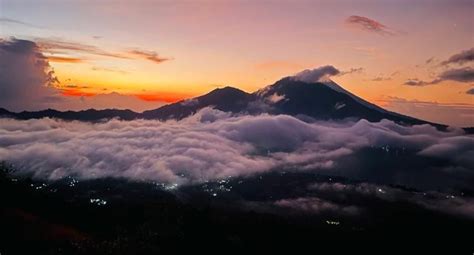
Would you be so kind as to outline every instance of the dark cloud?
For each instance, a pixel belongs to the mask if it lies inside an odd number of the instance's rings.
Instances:
[[[409,191],[394,187],[369,183],[355,183],[351,184],[335,182],[320,182],[309,185],[308,189],[315,192],[318,196],[323,198],[329,203],[337,205],[332,208],[341,208],[340,203],[356,198],[364,197],[370,199],[378,199],[390,202],[398,202],[400,201],[415,204],[429,210],[439,211],[453,215],[474,218],[474,206],[472,197],[465,197],[433,191],[422,192],[418,191]],[[360,206],[359,210],[363,210],[364,205],[358,205],[352,207]],[[307,204],[303,202],[300,207]],[[295,204],[293,208],[299,208]],[[335,211],[340,213],[341,209]],[[359,201],[367,201],[363,199]]]
[[[375,20],[366,17],[354,15],[352,16],[351,16],[346,19],[346,23],[351,25],[359,29],[375,33],[382,35],[395,35],[396,33],[386,26]]]
[[[425,64],[430,64],[434,62],[435,61],[437,60],[433,57],[430,58],[425,61]]]
[[[464,67],[466,68],[453,69],[447,70],[442,73],[439,75],[439,79],[443,81],[448,80],[460,82],[473,82],[474,80],[474,69],[470,67]]]
[[[348,74],[356,73],[360,73],[364,72],[364,68],[360,67],[361,68],[352,68],[349,70],[345,71],[341,71],[339,74],[340,76]]]
[[[404,84],[404,85],[415,86],[424,86],[437,84],[444,81],[453,81],[465,83],[468,82],[473,82],[474,80],[474,69],[470,67],[463,67],[465,68],[454,69],[450,69],[445,71],[440,74],[439,74],[437,78],[431,81],[425,81],[417,79],[418,78],[408,79]]]
[[[427,82],[427,81],[420,80],[416,78],[412,78],[405,81],[403,85],[414,86],[424,86],[431,85],[435,84],[439,82],[439,80],[435,80]]]
[[[466,94],[473,95],[474,95],[474,88],[469,89],[467,92],[466,90]]]
[[[440,63],[443,65],[452,64],[463,64],[465,63],[474,61],[474,48],[473,48],[466,50],[452,56],[446,60]]]
[[[153,51],[135,50],[131,50],[129,53],[136,56],[159,64],[165,61],[171,60],[168,58],[164,58],[159,56],[158,53],[157,53]]]
[[[100,123],[69,122],[47,119],[21,121],[9,119],[0,119],[0,159],[13,163],[18,167],[20,174],[31,174],[40,179],[54,180],[70,176],[85,179],[108,177],[122,177],[131,179],[183,184],[202,182],[235,176],[247,176],[272,171],[284,171],[295,169],[302,171],[320,171],[325,174],[336,173],[340,175],[352,175],[355,170],[351,157],[359,158],[358,154],[366,148],[399,148],[427,158],[449,160],[450,164],[458,170],[447,170],[440,167],[426,167],[426,172],[408,167],[405,172],[397,168],[396,180],[409,180],[428,181],[427,176],[441,176],[442,183],[449,183],[450,178],[462,176],[462,181],[469,183],[473,177],[474,161],[474,137],[466,136],[462,130],[453,129],[443,133],[428,125],[405,127],[386,120],[374,124],[364,120],[356,122],[327,122],[307,123],[290,116],[280,115],[236,116],[206,107],[194,115],[180,121],[166,121],[142,120],[126,121],[112,120]],[[390,170],[381,168],[360,178],[392,179],[385,174]],[[346,171],[340,168],[346,161],[349,165]]]
[[[329,65],[325,65],[327,66],[323,66],[313,69],[307,69],[296,74],[292,77],[294,79],[300,81],[312,83],[313,82],[318,82],[326,80],[330,77],[333,76],[338,75],[342,72],[333,66]]]
[[[59,82],[49,64],[48,60],[41,52],[39,48],[34,42],[12,38],[8,40],[0,39],[0,89],[1,87],[0,100],[3,107],[11,107],[22,103],[27,107],[37,103],[38,99],[46,97],[50,98],[57,95],[56,91],[54,88]]]

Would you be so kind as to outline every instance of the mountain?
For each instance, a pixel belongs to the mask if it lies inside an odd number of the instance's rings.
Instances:
[[[181,119],[191,115],[200,109],[213,106],[216,109],[223,111],[236,113],[244,111],[248,107],[249,103],[255,100],[255,96],[233,87],[225,87],[223,88],[219,88],[212,91],[205,95],[171,104],[166,105],[155,110],[145,111],[141,114],[141,117],[147,119],[157,119],[164,120],[173,118],[176,119]]]
[[[10,112],[4,109],[0,108],[0,117],[7,117],[25,120],[28,119],[36,119],[48,117],[51,118],[56,118],[66,120],[94,121],[104,119],[119,118],[125,120],[131,120],[136,118],[140,114],[129,110],[123,110],[111,109],[99,110],[91,109],[80,111],[64,111],[64,112],[51,109],[33,112],[25,111],[17,113]]]
[[[272,114],[285,114],[300,117],[304,119],[312,118],[320,120],[341,119],[351,118],[356,119],[366,119],[370,121],[379,121],[383,119],[388,119],[403,124],[423,124],[427,122],[385,110],[350,93],[332,81],[321,83],[308,83],[295,80],[291,77],[286,77],[273,84],[251,94],[232,87],[216,89],[205,95],[191,99],[167,105],[157,109],[143,112],[141,118],[152,119],[181,119],[188,116],[205,107],[213,107],[220,110],[234,113],[251,114],[267,113]]]
[[[309,83],[295,80],[291,77],[285,77],[275,83],[253,93],[248,93],[233,87],[227,87],[216,89],[202,96],[166,105],[156,109],[139,113],[128,110],[121,110],[111,109],[103,110],[67,111],[63,112],[50,109],[36,112],[26,112],[14,113],[0,108],[0,116],[22,119],[27,119],[48,117],[69,120],[96,121],[104,119],[117,118],[125,120],[140,119],[157,119],[161,120],[174,119],[181,119],[191,115],[205,107],[212,107],[222,111],[245,114],[256,114],[263,113],[292,115],[309,121],[314,120],[363,119],[371,121],[379,121],[383,119],[391,120],[401,124],[431,124],[440,128],[445,128],[445,126],[421,120],[389,111],[368,102],[347,91],[333,81]]]
[[[266,101],[265,98],[272,97],[280,97],[281,99],[273,105],[273,114],[302,115],[321,120],[340,119],[352,118],[353,119],[366,119],[370,121],[379,121],[383,119],[388,119],[403,124],[423,124],[427,123],[437,125],[428,122],[388,111],[364,100],[347,91],[333,81],[310,83],[295,80],[291,77],[286,77],[260,91],[256,92],[261,100]]]

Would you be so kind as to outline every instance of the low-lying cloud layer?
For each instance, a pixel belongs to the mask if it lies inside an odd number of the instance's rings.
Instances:
[[[419,170],[419,164],[412,168],[408,165],[398,171],[396,178],[401,180],[404,175],[410,180],[418,178],[425,182],[432,176],[442,176],[443,183],[449,183],[450,176],[468,183],[473,178],[474,160],[474,137],[465,135],[462,130],[439,131],[428,125],[404,127],[389,121],[371,123],[364,120],[356,122],[329,122],[307,123],[286,115],[235,116],[209,108],[205,108],[193,116],[178,122],[174,121],[163,122],[148,120],[121,121],[113,120],[101,123],[66,122],[50,119],[20,121],[11,119],[0,119],[0,160],[13,163],[19,174],[31,175],[40,179],[55,180],[70,176],[82,179],[109,177],[120,177],[141,180],[183,184],[196,183],[235,176],[245,176],[270,171],[303,170],[332,172],[348,163],[347,158],[368,147],[396,156],[400,153],[410,152],[425,158],[439,160],[447,163],[428,167],[429,176],[420,176],[428,173]],[[370,175],[387,176],[382,167]],[[351,168],[347,168],[341,173],[351,175]]]
[[[341,214],[355,215],[361,213],[367,205],[367,201],[375,199],[387,202],[405,202],[414,204],[422,207],[426,209],[465,217],[474,218],[474,202],[471,197],[466,197],[455,195],[441,193],[432,191],[428,192],[410,191],[388,186],[368,183],[360,183],[348,184],[336,182],[323,182],[310,185],[308,189],[313,192],[313,196],[308,197],[276,201],[275,205],[282,207],[288,207],[298,211],[317,214],[329,211]]]

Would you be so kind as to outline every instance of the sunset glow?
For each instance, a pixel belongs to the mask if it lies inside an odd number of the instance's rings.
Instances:
[[[474,97],[466,92],[473,87],[472,82],[446,79],[429,86],[409,86],[405,84],[408,80],[432,81],[449,67],[442,62],[455,55],[474,46],[472,13],[474,8],[471,1],[447,1],[417,2],[388,0],[378,3],[343,1],[271,1],[263,3],[248,1],[153,1],[147,0],[131,1],[97,1],[92,4],[88,1],[54,1],[2,0],[1,5],[0,36],[6,39],[11,37],[35,41],[59,80],[62,96],[92,96],[114,92],[139,98],[145,101],[155,101],[160,105],[204,94],[215,88],[229,85],[251,92],[305,69],[330,64],[344,72],[358,70],[333,79],[350,91],[371,102],[395,111],[407,111],[413,107],[424,108],[414,114],[418,117],[453,125],[473,125]],[[455,122],[449,116],[460,113],[459,105],[470,112],[470,117],[461,116]],[[436,116],[426,113],[440,107],[447,111]],[[47,6],[49,12],[35,11]],[[68,109],[68,104],[62,104],[59,108]],[[451,63],[452,68],[459,66]]]

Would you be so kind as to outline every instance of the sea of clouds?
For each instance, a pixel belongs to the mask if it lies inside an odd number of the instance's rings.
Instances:
[[[73,121],[63,121],[49,118],[28,120],[0,119],[0,160],[13,164],[17,174],[45,180],[57,180],[70,176],[80,179],[90,179],[108,177],[117,177],[143,181],[155,181],[167,183],[188,184],[239,176],[248,176],[271,171],[282,171],[293,170],[330,172],[343,164],[346,158],[364,148],[398,148],[426,158],[447,161],[449,165],[435,166],[429,170],[467,181],[472,180],[474,175],[474,136],[467,135],[460,129],[451,129],[447,131],[439,131],[428,125],[405,127],[386,120],[376,123],[371,123],[365,120],[355,121],[306,123],[294,117],[283,115],[234,116],[211,108],[205,108],[194,115],[180,121],[135,120],[131,121],[112,120],[96,123]],[[401,173],[416,176],[416,173],[401,169]]]

